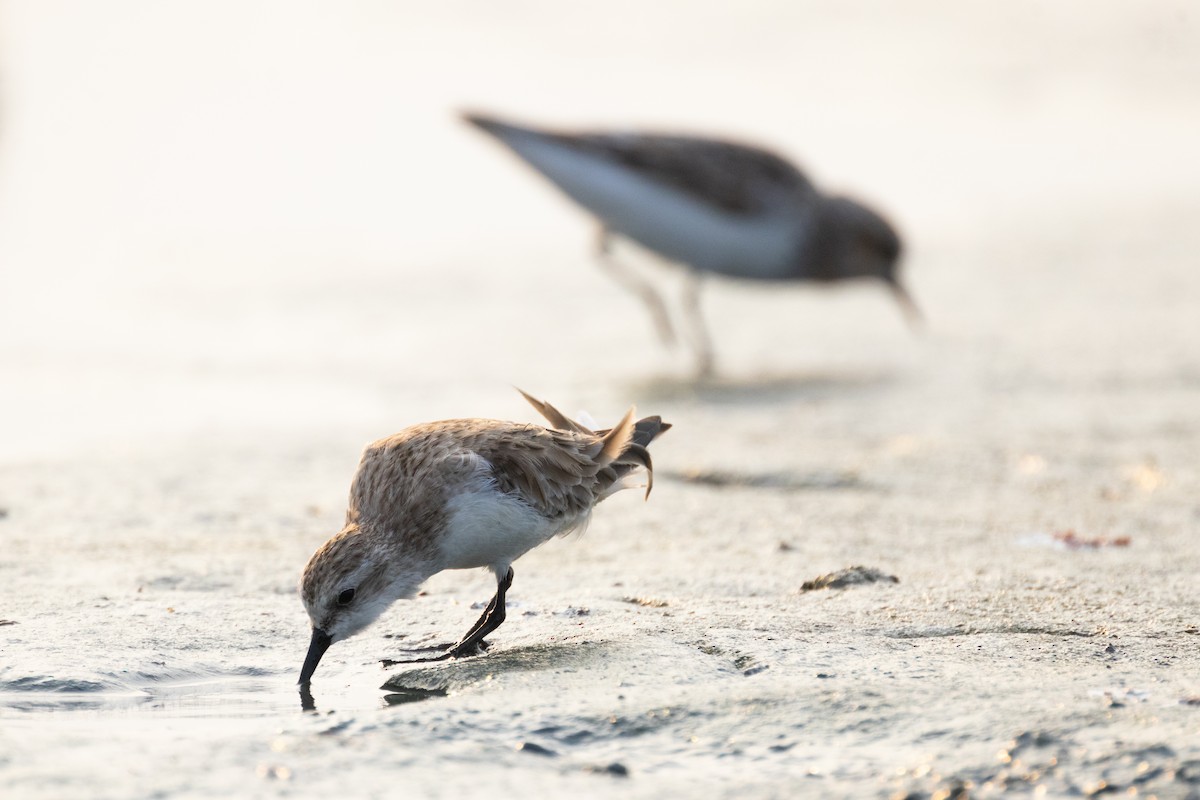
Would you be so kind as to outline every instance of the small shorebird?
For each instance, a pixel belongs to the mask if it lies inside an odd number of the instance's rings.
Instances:
[[[489,568],[496,576],[498,589],[481,616],[459,643],[429,661],[477,654],[485,646],[482,640],[505,620],[505,596],[513,581],[512,561],[551,538],[585,526],[596,503],[636,482],[631,473],[640,466],[646,470],[646,497],[652,485],[652,462],[646,446],[671,425],[654,416],[635,421],[632,407],[615,428],[593,431],[565,417],[556,408],[522,393],[553,427],[470,418],[420,424],[367,446],[353,481],[344,528],[316,551],[303,571],[299,591],[312,624],[311,640],[299,682],[307,685],[327,647],[364,629],[397,599],[411,598],[426,579],[445,569]]]
[[[899,236],[882,216],[849,198],[823,194],[790,162],[759,148],[714,139],[635,133],[560,133],[516,125],[478,114],[465,114],[465,120],[492,135],[600,220],[599,249],[601,263],[648,305],[661,338],[670,345],[675,338],[663,300],[651,285],[624,269],[610,257],[611,239],[618,234],[690,268],[682,306],[701,375],[712,372],[712,344],[699,311],[700,276],[711,273],[749,280],[831,282],[857,278],[879,278],[891,289],[911,323],[919,321],[919,311],[896,274],[902,247]]]

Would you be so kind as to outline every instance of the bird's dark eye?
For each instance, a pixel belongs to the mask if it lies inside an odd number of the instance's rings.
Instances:
[[[348,589],[344,590],[338,595],[337,600],[338,605],[345,606],[351,603],[355,596],[356,591],[353,587]]]

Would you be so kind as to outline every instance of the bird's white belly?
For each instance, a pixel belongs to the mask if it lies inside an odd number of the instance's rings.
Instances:
[[[723,212],[671,187],[645,178],[633,170],[598,157],[532,136],[505,137],[508,144],[576,201],[601,218],[609,228],[669,257],[699,269],[766,279],[786,271],[794,257],[797,221],[783,216],[746,217]]]
[[[447,528],[441,543],[442,569],[462,569],[484,567],[504,569],[523,554],[551,538],[566,527],[560,522],[549,520],[517,499],[495,489],[493,485],[484,484],[456,494],[447,504],[449,513]]]

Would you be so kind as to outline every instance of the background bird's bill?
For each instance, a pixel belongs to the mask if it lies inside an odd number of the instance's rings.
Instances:
[[[905,286],[896,279],[888,280],[888,285],[894,297],[900,306],[907,321],[912,328],[919,330],[924,325],[924,316]]]

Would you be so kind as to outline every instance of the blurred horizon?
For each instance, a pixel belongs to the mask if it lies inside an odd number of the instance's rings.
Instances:
[[[616,297],[589,261],[593,223],[508,155],[456,119],[466,107],[547,126],[648,127],[730,136],[763,144],[800,164],[821,186],[864,198],[896,220],[909,246],[908,269],[931,318],[952,331],[1006,320],[1004,308],[958,309],[962,292],[1014,292],[1008,266],[1057,250],[1066,270],[1095,259],[1095,270],[1135,269],[1112,263],[1164,245],[1160,228],[1182,229],[1200,208],[1200,161],[1191,156],[1200,135],[1200,40],[1194,8],[1182,2],[1016,4],[972,9],[940,1],[907,5],[899,16],[865,0],[835,7],[777,0],[725,6],[607,3],[602,9],[535,3],[434,6],[403,3],[63,1],[4,0],[0,5],[0,349],[5,372],[23,387],[5,417],[23,419],[31,452],[71,413],[62,393],[102,390],[114,410],[130,400],[145,373],[192,364],[191,379],[321,354],[331,364],[347,349],[386,372],[417,369],[418,343],[443,319],[427,308],[436,297],[452,326],[502,324],[506,316],[489,306],[517,296],[509,283],[566,281],[606,303]],[[535,372],[526,359],[481,360],[461,341],[448,356],[507,383]],[[827,305],[882,317],[884,301],[838,297]],[[821,331],[826,299],[797,301]],[[615,298],[617,306],[644,339],[640,308]],[[231,396],[215,422],[238,417],[239,401]],[[595,336],[579,334],[580,351],[599,347]],[[459,287],[475,306],[455,313]],[[128,411],[129,430],[139,430],[141,412]],[[361,298],[371,320],[348,309]],[[532,331],[513,348],[546,339]]]

